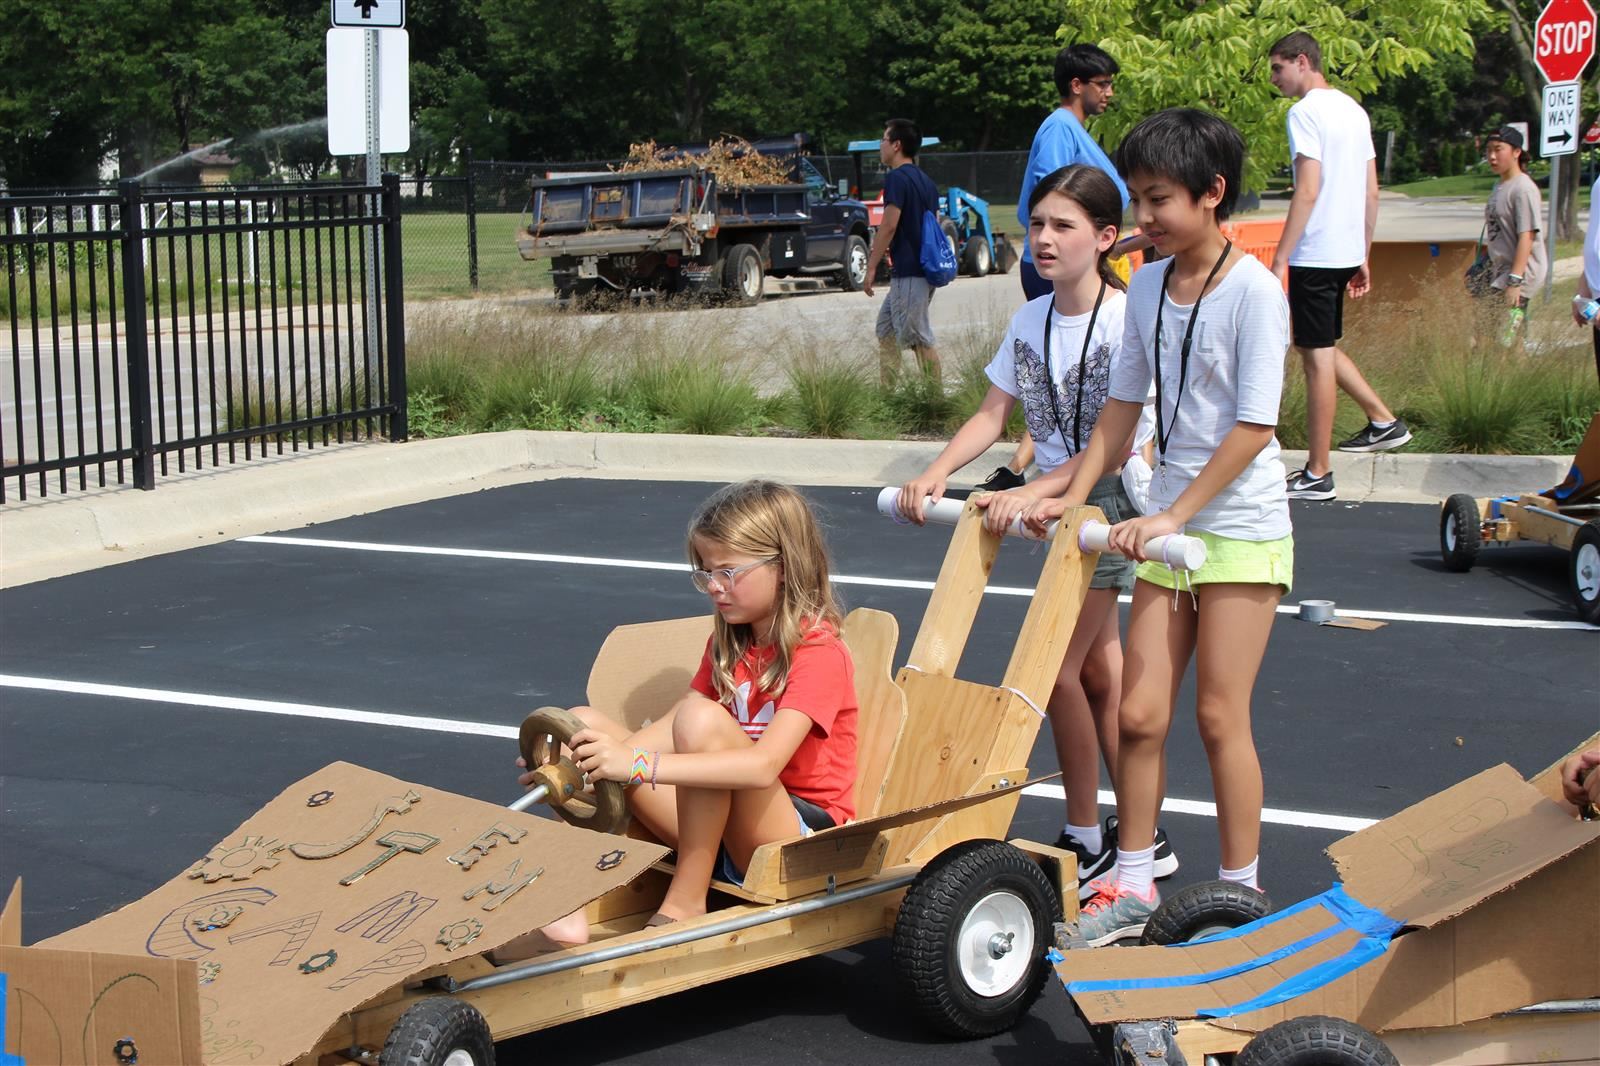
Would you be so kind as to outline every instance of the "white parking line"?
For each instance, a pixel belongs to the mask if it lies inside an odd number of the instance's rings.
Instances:
[[[519,728],[510,726],[289,702],[5,674],[0,674],[0,688],[34,690],[315,719],[348,723],[507,739],[518,738]],[[1291,810],[1263,809],[1263,822],[1307,828],[1353,831],[1371,825],[1373,820]],[[1215,803],[1169,798],[1162,804],[1165,811],[1216,818]],[[1053,784],[1028,785],[1022,792],[1031,797],[1064,801],[1064,788]],[[1116,797],[1110,792],[1100,791],[1099,802],[1114,805]]]
[[[689,564],[559,554],[394,544],[269,535],[239,537],[241,542],[303,547],[405,554],[685,572],[690,569]],[[1337,616],[1372,620],[1539,630],[1570,630],[1600,632],[1600,627],[1574,620],[1550,620],[1519,618],[1484,617],[1342,608],[1336,611]],[[835,575],[833,580],[839,584],[908,589],[933,590],[934,581],[843,575]],[[985,588],[986,595],[1032,597],[1033,588],[990,585]],[[1294,615],[1298,609],[1294,604],[1285,604],[1276,608],[1279,614]],[[1125,595],[1118,598],[1123,603],[1131,602],[1131,596]]]

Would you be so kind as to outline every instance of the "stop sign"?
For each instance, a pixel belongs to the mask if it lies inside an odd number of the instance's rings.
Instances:
[[[1594,54],[1596,43],[1596,13],[1587,0],[1550,0],[1539,15],[1535,30],[1535,61],[1549,81],[1555,83],[1576,81]]]

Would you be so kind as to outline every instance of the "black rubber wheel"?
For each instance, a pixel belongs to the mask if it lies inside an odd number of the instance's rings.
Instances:
[[[969,238],[962,251],[961,260],[962,272],[972,277],[985,277],[993,270],[994,260],[988,240],[979,234]]]
[[[1017,261],[1017,252],[1008,239],[1004,234],[998,234],[995,239],[995,261],[994,268],[995,272],[1003,275],[1009,273]]]
[[[1447,569],[1457,572],[1466,572],[1473,566],[1482,542],[1482,520],[1476,499],[1470,495],[1457,493],[1447,498],[1442,507],[1440,521],[1440,544],[1442,561]]]
[[[1234,1066],[1399,1066],[1396,1057],[1374,1034],[1358,1025],[1341,1019],[1321,1016],[1307,1016],[1281,1022],[1257,1034],[1234,1058]]]
[[[730,248],[722,262],[722,290],[730,301],[741,306],[753,305],[760,300],[764,289],[764,272],[759,253],[754,246],[747,244],[737,244]]]
[[[388,1035],[379,1058],[380,1066],[493,1066],[495,1059],[494,1044],[490,1029],[481,1014],[470,1004],[444,995],[420,1000],[404,1012]]]
[[[1165,900],[1148,920],[1140,943],[1147,945],[1166,945],[1179,944],[1244,925],[1268,915],[1273,908],[1265,893],[1237,883],[1217,880],[1189,885]]]
[[[1590,520],[1578,529],[1571,546],[1569,557],[1569,591],[1580,618],[1589,624],[1600,624],[1600,520]]]
[[[916,1009],[933,1028],[957,1039],[988,1036],[1011,1028],[1040,995],[1050,971],[1045,955],[1052,942],[1052,927],[1062,909],[1058,892],[1040,867],[1015,847],[997,840],[972,840],[947,849],[921,871],[903,901],[896,918],[891,949],[895,970]]]
[[[962,246],[958,229],[954,221],[948,218],[941,218],[940,227],[949,245],[952,259],[959,264],[961,262],[960,255]]]
[[[592,278],[578,278],[575,272],[551,272],[555,296],[564,306],[572,302],[585,303],[595,294],[597,282]]]
[[[841,287],[848,292],[861,291],[867,279],[867,266],[869,258],[869,249],[865,240],[858,235],[852,234],[846,239],[839,277]]]

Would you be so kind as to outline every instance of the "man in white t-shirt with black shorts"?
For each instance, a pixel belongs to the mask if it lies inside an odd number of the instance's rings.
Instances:
[[[1290,499],[1333,500],[1336,495],[1329,458],[1337,389],[1343,389],[1365,412],[1369,425],[1338,445],[1342,452],[1374,452],[1398,448],[1411,440],[1409,428],[1386,406],[1349,357],[1339,348],[1344,294],[1360,299],[1371,287],[1367,261],[1376,221],[1379,191],[1369,116],[1353,98],[1329,86],[1321,70],[1320,46],[1310,34],[1299,30],[1278,40],[1269,51],[1271,81],[1285,95],[1296,99],[1287,116],[1295,188],[1272,268],[1281,281],[1287,278],[1293,342],[1302,357],[1307,383],[1307,425],[1308,455],[1305,467],[1287,476]]]

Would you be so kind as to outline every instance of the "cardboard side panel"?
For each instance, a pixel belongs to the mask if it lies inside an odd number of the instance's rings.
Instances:
[[[1458,914],[1523,879],[1536,870],[1600,836],[1600,824],[1578,822],[1528,784],[1510,767],[1502,763],[1334,844],[1327,850],[1339,869],[1350,896],[1411,926],[1428,927]]]
[[[4,908],[0,913],[0,946],[21,946],[21,935],[22,881],[20,877],[15,881]]]
[[[28,1063],[96,1066],[117,1062],[118,1041],[130,1040],[140,1062],[195,1066],[202,1062],[198,1020],[196,967],[193,963],[91,952],[0,947],[0,971],[7,973],[5,1051]]]
[[[665,713],[688,692],[690,682],[699,664],[712,628],[712,617],[708,615],[621,626],[612,631],[596,655],[588,681],[587,697],[591,705],[635,729]]]
[[[390,777],[338,762],[289,787],[183,873],[138,901],[45,943],[79,953],[114,951],[205,968],[197,1013],[191,1016],[209,1064],[289,1062],[309,1048],[340,1015],[416,974],[470,958],[570,912],[638,875],[665,852],[659,845],[595,833]]]
[[[1446,924],[1400,935],[1382,957],[1324,988],[1279,1007],[1216,1023],[1258,1031],[1294,1015],[1324,1014],[1348,1018],[1374,1031],[1458,1025],[1539,1002],[1590,997],[1600,988],[1600,876],[1600,846],[1591,846],[1550,866]]]

